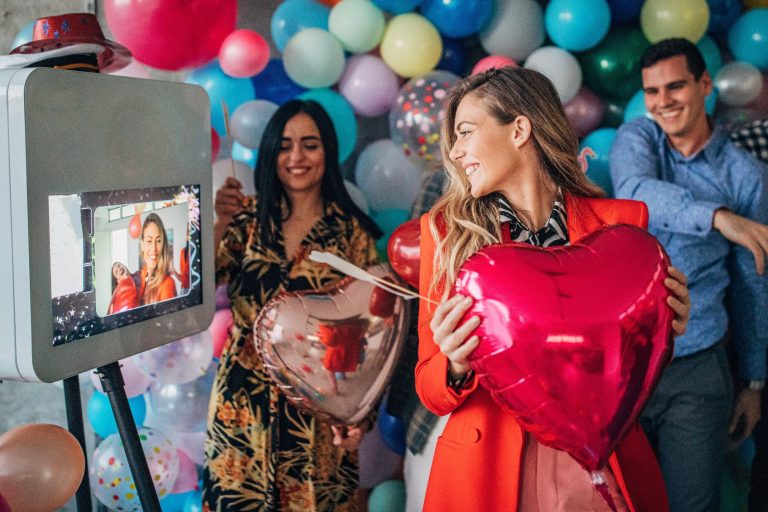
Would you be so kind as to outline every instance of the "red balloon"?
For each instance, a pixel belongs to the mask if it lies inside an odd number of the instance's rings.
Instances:
[[[420,224],[419,219],[413,219],[402,224],[394,230],[389,240],[387,253],[390,264],[395,272],[404,280],[413,287],[418,288],[419,284]]]
[[[259,33],[244,28],[233,32],[226,37],[219,50],[219,63],[222,69],[227,75],[238,78],[244,78],[256,75],[263,71],[269,61],[270,55],[269,45]]]
[[[517,62],[509,57],[502,55],[489,55],[479,60],[472,69],[471,75],[479,74],[492,68],[499,69],[506,67],[517,67]]]
[[[142,224],[140,214],[136,213],[132,218],[129,224],[129,234],[133,239],[137,239],[141,236]]]
[[[607,459],[639,415],[672,355],[671,324],[674,314],[665,301],[670,291],[664,286],[669,260],[660,243],[646,231],[629,225],[603,227],[569,247],[544,249],[522,244],[497,244],[485,248],[467,260],[459,272],[454,291],[474,298],[474,303],[464,318],[479,316],[482,322],[475,332],[481,339],[470,359],[480,381],[502,407],[514,414],[520,425],[544,444],[567,452],[591,472],[606,466]]]
[[[10,506],[5,498],[0,493],[0,512],[12,512]]]
[[[122,0],[105,0],[105,14],[108,25],[116,40],[128,48],[137,60],[152,67],[165,70],[175,70],[202,66],[217,56],[221,43],[235,28],[237,9],[237,0]]]
[[[214,162],[217,158],[220,150],[220,146],[221,142],[218,134],[214,128],[211,128],[211,144],[212,148],[211,157],[211,161]]]

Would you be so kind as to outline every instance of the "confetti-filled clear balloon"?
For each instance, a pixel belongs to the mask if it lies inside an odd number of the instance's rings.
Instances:
[[[123,444],[118,434],[113,434],[102,441],[95,450],[89,468],[91,490],[99,501],[113,510],[130,512],[142,510],[139,498],[126,456]],[[139,436],[154,487],[160,499],[169,494],[174,486],[179,470],[179,460],[176,448],[168,437],[159,429],[138,428]]]
[[[446,71],[438,70],[411,79],[401,88],[389,115],[390,136],[393,142],[402,149],[409,158],[423,168],[432,168],[440,163],[440,154],[439,133],[444,113],[442,102],[448,89],[460,79],[454,74]]]
[[[207,330],[195,335],[176,341],[137,355],[135,359],[139,369],[151,378],[154,382],[164,384],[180,384],[192,381],[206,374],[212,360],[213,352],[212,335]]]
[[[208,402],[210,396],[216,369],[215,365],[210,365],[206,374],[192,381],[181,384],[165,383],[156,382],[151,385],[148,393],[150,406],[156,418],[162,426],[172,431],[191,432],[204,430],[206,425]]]

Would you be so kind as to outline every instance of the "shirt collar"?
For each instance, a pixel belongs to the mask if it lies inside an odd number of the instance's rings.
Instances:
[[[672,146],[666,133],[657,125],[665,145],[670,151],[674,158],[679,162],[689,162],[701,156],[708,162],[716,162],[719,158],[722,151],[729,138],[725,130],[719,125],[715,124],[709,139],[701,149],[695,153],[687,157],[684,156]]]

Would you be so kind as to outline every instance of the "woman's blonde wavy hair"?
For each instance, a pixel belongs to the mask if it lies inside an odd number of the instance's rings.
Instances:
[[[446,298],[463,262],[483,247],[501,241],[498,201],[491,195],[478,198],[471,197],[469,182],[463,168],[456,162],[451,161],[449,153],[457,139],[454,129],[456,111],[462,99],[470,93],[482,100],[489,114],[501,124],[509,124],[521,115],[529,118],[532,128],[531,139],[548,178],[564,193],[587,197],[599,197],[604,195],[601,189],[589,181],[581,170],[578,161],[578,141],[567,120],[557,92],[551,82],[542,74],[533,70],[515,67],[505,67],[466,77],[450,89],[445,99],[445,115],[442,126],[441,150],[448,181],[447,191],[435,205],[430,216],[430,231],[437,244],[435,254],[433,279],[429,290],[441,290],[442,298]]]
[[[142,304],[150,304],[157,301],[160,288],[167,275],[169,275],[172,269],[172,258],[165,228],[161,218],[156,213],[150,213],[145,220],[142,226],[141,235],[142,245],[144,238],[144,232],[148,225],[154,224],[162,235],[162,249],[158,257],[157,266],[155,270],[152,274],[148,274]]]

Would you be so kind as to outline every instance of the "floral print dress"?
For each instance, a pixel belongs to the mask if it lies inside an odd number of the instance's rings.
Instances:
[[[332,445],[333,434],[329,425],[297,409],[281,394],[263,366],[254,344],[252,326],[262,306],[281,292],[321,288],[343,277],[334,268],[309,261],[308,256],[312,250],[328,251],[362,267],[377,263],[374,240],[356,219],[346,215],[333,203],[327,205],[323,217],[316,223],[302,242],[296,256],[290,261],[286,256],[282,233],[272,225],[275,244],[265,248],[258,236],[255,199],[251,198],[242,213],[234,219],[223,238],[217,254],[217,280],[226,280],[234,318],[232,332],[224,347],[211,398],[205,449],[206,455],[203,476],[203,511],[356,511],[355,493],[357,486],[357,453]]]

